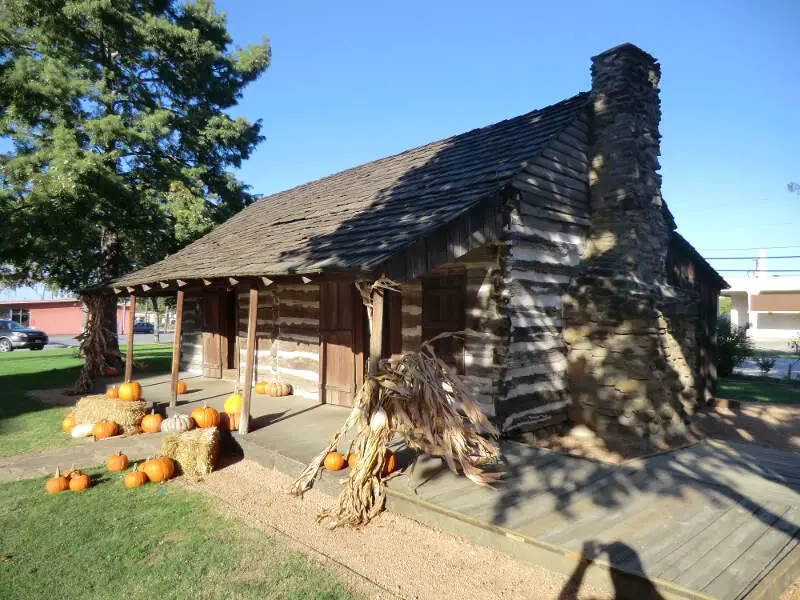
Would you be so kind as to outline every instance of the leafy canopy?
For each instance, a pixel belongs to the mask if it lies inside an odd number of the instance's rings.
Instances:
[[[155,261],[199,236],[252,201],[252,195],[230,172],[248,158],[260,140],[261,123],[230,116],[227,111],[241,98],[243,88],[262,74],[271,60],[268,40],[245,48],[233,47],[223,13],[217,13],[211,0],[180,4],[172,0],[0,0],[0,135],[5,153],[0,154],[0,216],[9,235],[0,236],[0,279],[13,284],[47,281],[72,291]]]

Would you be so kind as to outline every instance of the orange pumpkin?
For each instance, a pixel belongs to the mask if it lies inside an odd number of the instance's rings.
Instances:
[[[84,490],[91,486],[91,480],[89,476],[85,474],[80,474],[80,475],[72,477],[69,482],[69,489],[74,492]]]
[[[152,409],[150,414],[146,415],[142,420],[141,424],[141,428],[144,433],[157,433],[161,431],[161,425],[163,418],[160,414],[155,413],[154,409]]]
[[[137,401],[141,399],[141,385],[137,382],[128,381],[119,386],[118,395],[120,400],[125,401]]]
[[[179,395],[185,394],[187,391],[187,384],[183,381],[179,381],[177,384],[176,389],[176,393]]]
[[[120,374],[119,373],[116,368],[112,367],[106,367],[106,377],[115,377]]]
[[[387,476],[395,470],[396,466],[396,462],[394,453],[390,450],[387,449],[384,461],[383,472],[382,471],[383,476]]]
[[[215,409],[204,404],[202,407],[195,408],[190,415],[197,424],[199,428],[205,428],[217,426],[220,424],[220,414]]]
[[[76,424],[75,419],[75,412],[69,412],[62,421],[61,426],[62,430],[63,430],[69,434],[71,433],[73,428]]]
[[[74,463],[73,465],[64,475],[68,480],[72,478],[72,477],[76,477],[83,474],[82,473],[81,471],[75,468]]]
[[[267,383],[263,382],[257,382],[254,389],[256,394],[267,394]]]
[[[220,414],[220,428],[227,431],[235,431],[238,429],[240,421],[240,413],[234,413],[224,412]]]
[[[148,477],[146,473],[138,469],[134,468],[134,470],[127,474],[124,479],[124,484],[126,488],[133,488],[138,487],[148,482]]]
[[[154,482],[160,482],[171,478],[175,472],[175,465],[173,461],[166,457],[158,457],[146,460],[140,468],[146,475],[149,481]]]
[[[101,421],[93,424],[91,431],[91,435],[98,439],[102,439],[111,437],[117,435],[118,431],[118,427],[116,423],[108,421]]]
[[[347,463],[348,467],[352,469],[356,464],[358,460],[358,454],[354,453],[350,453],[347,457]]]
[[[119,398],[119,390],[116,386],[112,386],[106,389],[106,397],[110,399],[114,399]]]
[[[118,452],[118,453],[109,457],[106,463],[106,466],[109,471],[116,472],[120,471],[128,467],[129,463],[128,458],[125,454]]]
[[[324,460],[324,465],[327,470],[333,471],[337,471],[342,470],[345,466],[345,460],[343,456],[337,451],[328,452]]]
[[[48,493],[57,493],[69,489],[69,480],[60,474],[58,466],[54,475],[54,476],[47,481],[45,488]]]

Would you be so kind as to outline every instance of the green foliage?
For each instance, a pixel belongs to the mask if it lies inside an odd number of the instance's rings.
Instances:
[[[260,530],[228,516],[210,498],[171,482],[165,485],[151,484],[128,490],[121,484],[125,473],[110,473],[103,468],[85,469],[93,481],[93,487],[78,493],[45,494],[43,478],[0,485],[0,530],[3,597],[30,600],[44,599],[106,600],[112,598],[147,600],[158,598],[185,599],[266,599],[347,600],[355,598],[340,581],[318,564]]]
[[[732,305],[732,298],[724,296],[720,296],[719,299],[718,309],[718,313],[721,315],[729,316],[731,311]]]
[[[753,355],[754,347],[748,332],[748,326],[740,327],[732,325],[730,318],[726,316],[719,316],[717,323],[717,372],[719,377],[727,377],[731,375],[734,368],[740,364],[743,360]]]
[[[758,367],[761,371],[765,377],[774,367],[776,363],[777,358],[768,355],[762,352],[755,357],[755,362]]]
[[[260,124],[227,114],[240,98],[244,87],[261,75],[270,63],[268,40],[245,48],[233,47],[224,19],[210,0],[182,3],[172,0],[140,1],[128,0],[4,0],[0,4],[0,136],[11,142],[12,149],[0,156],[0,218],[14,235],[0,238],[0,279],[12,284],[46,281],[72,291],[154,262],[196,238],[253,201],[245,186],[232,175],[262,139]]]

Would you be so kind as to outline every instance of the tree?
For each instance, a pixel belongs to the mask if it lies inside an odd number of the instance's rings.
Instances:
[[[254,200],[246,187],[231,174],[262,140],[260,123],[232,117],[227,112],[241,97],[243,88],[262,74],[271,61],[267,38],[256,45],[234,48],[223,17],[209,0],[180,4],[172,0],[0,0],[0,136],[10,141],[11,150],[0,155],[0,218],[9,234],[0,238],[0,279],[12,285],[44,282],[72,291],[88,288],[160,259],[198,237]],[[103,305],[106,326],[116,333],[116,299],[110,294]],[[107,350],[110,356],[117,352],[115,335]]]

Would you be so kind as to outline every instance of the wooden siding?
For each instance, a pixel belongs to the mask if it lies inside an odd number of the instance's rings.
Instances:
[[[256,338],[257,342],[254,375],[255,381],[276,381],[291,384],[295,395],[312,399],[319,399],[319,285],[294,285],[274,284],[267,289],[259,292]],[[247,328],[247,293],[240,293],[239,332],[240,364],[244,364]],[[244,376],[240,369],[240,380]]]
[[[188,297],[184,298],[183,317],[183,328],[181,344],[180,363],[180,371],[185,373],[202,374],[203,366],[203,324],[202,299],[197,296]]]
[[[566,420],[568,408],[566,389],[566,353],[562,333],[562,298],[580,262],[590,220],[587,155],[588,129],[585,119],[580,119],[567,129],[534,161],[517,177],[513,185],[513,197],[509,203],[508,247],[500,266],[503,301],[501,312],[509,327],[503,372],[500,376],[496,418],[503,432],[544,427]]]

